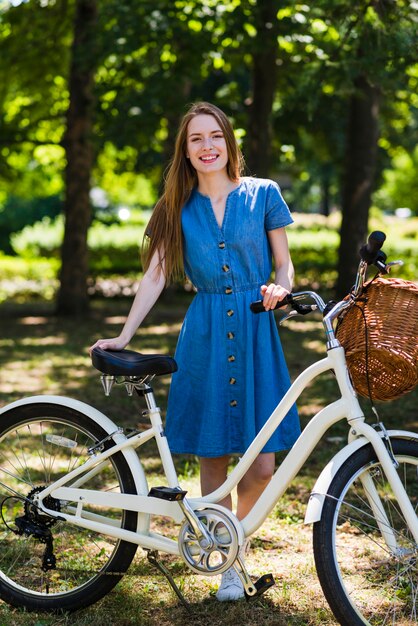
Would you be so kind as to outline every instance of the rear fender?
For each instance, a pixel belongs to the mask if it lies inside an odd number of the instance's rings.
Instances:
[[[116,432],[118,428],[107,416],[88,404],[68,397],[45,395],[39,395],[24,398],[9,404],[0,409],[0,429],[1,427],[1,415],[7,411],[16,408],[28,405],[45,404],[52,404],[69,407],[89,417],[99,425],[110,435]],[[126,448],[120,452],[125,458],[131,470],[135,483],[137,493],[144,495],[148,494],[149,490],[143,467],[135,450],[130,448]],[[149,516],[145,514],[138,514],[138,529],[142,532],[147,532],[149,521]],[[113,436],[114,443],[120,443],[127,439],[123,433],[118,433]]]

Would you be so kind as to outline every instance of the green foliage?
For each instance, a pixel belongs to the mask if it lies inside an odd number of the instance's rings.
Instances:
[[[91,271],[93,275],[110,273],[113,274],[117,273],[122,274],[130,272],[137,272],[141,269],[140,250],[144,233],[145,226],[119,225],[115,224],[107,228],[101,224],[96,224],[90,229],[88,240],[89,244],[91,267]]]
[[[31,225],[43,218],[45,219],[54,218],[59,214],[62,208],[61,200],[59,196],[37,197],[30,199],[9,195],[5,204],[0,209],[0,250],[10,254],[12,250],[10,238],[12,233],[16,233],[20,231],[27,225]]]
[[[7,182],[10,192],[22,196],[24,187],[28,191],[27,181],[32,181],[32,188],[46,195],[59,191],[63,166],[63,151],[59,144],[63,135],[66,110],[68,106],[67,76],[71,35],[71,25],[74,2],[43,2],[36,0],[11,8],[2,13],[0,24],[0,107],[1,146],[0,175]]]
[[[113,224],[109,226],[96,222],[90,229],[88,238],[90,254],[91,275],[137,272],[141,269],[140,256],[140,251],[145,227],[143,223],[134,225],[130,224]],[[58,259],[64,231],[63,218],[59,217],[52,222],[48,217],[32,226],[27,227],[11,238],[14,251],[24,259],[33,259],[37,257],[53,258]]]
[[[304,286],[315,284],[324,284],[331,288],[336,278],[336,271],[337,251],[339,239],[338,234],[335,230],[325,230],[319,231],[316,229],[300,232],[290,229],[288,235],[291,254],[295,270],[295,281],[296,285]]]
[[[95,178],[100,182],[100,186],[107,195],[110,202],[113,206],[121,205],[125,205],[131,208],[133,207],[148,208],[153,206],[156,200],[156,196],[151,179],[143,175],[138,174],[135,170],[137,155],[136,151],[128,146],[119,152],[114,145],[108,142],[104,147],[102,152],[98,157],[95,173]]]
[[[0,279],[12,281],[19,277],[25,280],[38,281],[44,278],[50,280],[54,280],[57,276],[60,262],[54,259],[36,258],[27,259],[12,257],[4,255],[0,255]]]
[[[96,46],[97,62],[94,140],[97,156],[93,183],[105,189],[113,203],[142,203],[135,190],[135,174],[147,175],[146,203],[153,204],[163,169],[171,156],[177,122],[190,100],[207,99],[219,103],[232,118],[248,154],[248,115],[253,99],[252,68],[254,55],[260,52],[258,2],[231,0],[221,3],[214,0],[179,1],[163,0],[106,0],[100,3]],[[416,108],[417,76],[414,46],[417,24],[412,18],[410,2],[380,2],[375,6],[364,0],[334,2],[323,0],[313,3],[278,5],[277,44],[278,82],[271,119],[273,130],[274,176],[290,175],[295,210],[310,210],[321,203],[325,188],[333,205],[339,205],[348,98],[353,94],[354,79],[363,72],[382,85],[382,120],[381,169],[388,167],[395,147],[403,144],[408,152],[413,149],[412,130],[416,128],[411,111]],[[1,142],[0,176],[6,184],[2,189],[20,196],[61,193],[64,164],[62,140],[68,103],[68,72],[74,0],[62,3],[35,0],[4,11],[0,28],[0,116]],[[404,184],[397,194],[399,206],[411,206],[414,196]]]
[[[11,244],[14,252],[24,258],[29,259],[39,257],[59,257],[59,251],[62,243],[64,231],[64,222],[62,216],[52,221],[48,216],[31,226],[27,226],[18,233],[11,236]]]
[[[375,200],[382,208],[393,212],[396,208],[403,207],[409,208],[414,215],[418,216],[418,145],[414,150],[408,153],[405,149],[399,148],[393,159],[391,169],[386,169],[384,173],[384,183],[375,195]]]
[[[28,259],[19,258],[0,255],[0,303],[12,300],[15,302],[26,302],[32,300],[52,300],[55,296],[58,285],[58,281],[57,277],[59,268],[59,261],[55,259],[34,258]]]

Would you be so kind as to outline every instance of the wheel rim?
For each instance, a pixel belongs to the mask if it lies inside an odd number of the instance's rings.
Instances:
[[[339,497],[336,505],[333,528],[333,546],[338,577],[354,610],[363,623],[373,626],[382,626],[392,624],[404,626],[417,622],[418,608],[418,581],[417,548],[397,503],[378,464],[374,463],[358,471]],[[398,456],[399,474],[416,511],[418,504],[417,458],[408,456]],[[384,507],[389,527],[380,515],[380,530],[369,502],[368,491],[360,479],[368,473],[372,478]],[[389,548],[382,535],[382,529],[396,538],[397,549],[395,553]]]
[[[2,519],[0,523],[0,539],[2,547],[0,554],[0,579],[4,584],[21,592],[49,597],[74,592],[87,585],[99,576],[116,574],[107,573],[120,541],[74,526],[65,522],[37,515],[37,509],[30,500],[40,489],[81,464],[89,458],[88,449],[98,440],[88,429],[59,418],[46,417],[41,419],[32,419],[13,427],[0,437],[0,500]],[[90,488],[121,491],[121,481],[116,466],[110,462],[82,486]],[[123,517],[121,512],[91,508],[87,514],[109,514],[119,526]],[[48,532],[51,536],[55,566],[49,569],[46,559]],[[74,503],[53,502],[51,508],[60,511],[74,511]],[[29,535],[16,533],[22,517],[24,530],[33,529],[29,522],[40,529]]]

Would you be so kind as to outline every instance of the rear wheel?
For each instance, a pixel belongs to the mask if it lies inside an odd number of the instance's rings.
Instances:
[[[66,406],[39,403],[16,407],[2,414],[0,440],[0,542],[0,597],[9,604],[30,610],[71,611],[92,604],[110,591],[128,568],[136,552],[137,545],[102,535],[94,531],[84,529],[42,513],[33,502],[38,492],[90,458],[87,450],[109,435],[98,424],[86,415]],[[122,454],[118,453],[108,459],[82,483],[83,488],[136,494],[134,482],[129,466]],[[95,514],[112,518],[112,523],[128,530],[136,530],[137,513],[117,510],[104,506],[90,506],[83,510],[83,515],[92,519]],[[75,503],[59,501],[49,496],[45,502],[48,508],[60,512],[75,512]]]
[[[314,524],[314,550],[317,572],[325,596],[341,626],[384,626],[411,626],[418,621],[418,585],[417,546],[372,447],[368,445],[353,454],[338,471],[331,484],[326,497],[320,521]],[[418,505],[418,441],[393,440],[393,450],[399,465],[398,473],[416,512]],[[377,513],[377,507],[383,507],[385,515]],[[388,547],[392,541],[394,548]]]

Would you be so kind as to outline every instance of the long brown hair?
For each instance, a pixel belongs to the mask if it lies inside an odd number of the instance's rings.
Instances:
[[[196,171],[186,156],[187,148],[187,133],[188,125],[192,118],[200,114],[210,115],[215,118],[224,134],[228,155],[227,174],[231,181],[238,182],[244,166],[242,154],[235,138],[231,123],[223,111],[214,105],[206,102],[200,102],[191,105],[181,121],[176,139],[174,154],[166,172],[163,193],[156,204],[145,234],[142,248],[144,272],[148,269],[152,258],[156,251],[161,255],[159,259],[159,271],[163,268],[167,283],[183,275],[183,253],[181,223],[181,209],[189,198],[198,181]]]

